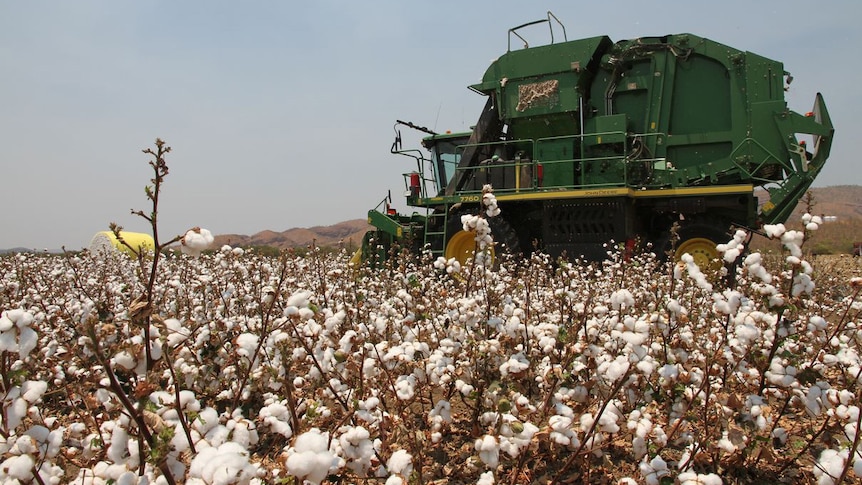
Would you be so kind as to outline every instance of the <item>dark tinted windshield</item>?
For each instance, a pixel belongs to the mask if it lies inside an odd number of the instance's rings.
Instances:
[[[469,136],[460,137],[440,140],[435,140],[434,144],[430,149],[434,167],[438,190],[443,190],[452,178],[460,161],[462,150],[458,150],[458,146],[464,145],[468,141]]]

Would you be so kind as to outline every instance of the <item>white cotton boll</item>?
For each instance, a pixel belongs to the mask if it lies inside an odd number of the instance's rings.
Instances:
[[[137,359],[126,350],[123,350],[114,356],[113,360],[116,365],[125,369],[130,370],[134,369],[137,365]]]
[[[219,446],[228,440],[231,431],[226,426],[219,424],[216,420],[216,426],[207,432],[205,436],[206,441],[211,445],[215,447]]]
[[[249,333],[245,333],[238,336],[236,340],[237,349],[236,350],[237,354],[244,357],[251,358],[256,350],[259,343],[259,336]]]
[[[612,293],[610,298],[612,306],[615,310],[625,309],[633,307],[635,303],[634,297],[630,291],[626,289],[621,289]]]
[[[476,485],[495,485],[495,481],[494,476],[492,471],[488,471],[481,474],[478,480]]]
[[[204,484],[221,484],[225,485],[234,484],[247,484],[257,476],[258,467],[248,461],[249,454],[246,448],[236,442],[227,442],[217,447],[211,447],[200,450],[190,463],[188,475],[192,478],[200,478]]]
[[[781,237],[781,241],[790,252],[794,256],[798,258],[802,257],[801,247],[804,241],[804,232],[793,230],[784,233]]]
[[[145,478],[140,477],[134,472],[130,471],[126,471],[119,476],[116,480],[115,485],[144,485],[147,483]],[[192,482],[186,482],[188,484]]]
[[[27,414],[28,404],[24,399],[19,397],[12,402],[11,406],[7,407],[6,412],[6,419],[5,424],[7,429],[12,429],[16,428]]]
[[[28,454],[12,456],[0,463],[0,478],[5,477],[29,483],[33,477],[32,470],[35,464],[33,458]]]
[[[0,317],[0,332],[6,332],[12,329],[15,324],[11,319],[7,317],[7,312],[3,312],[2,317]]]
[[[328,432],[322,432],[317,428],[313,428],[298,437],[293,448],[298,452],[314,451],[312,452],[324,451],[328,449]]]
[[[807,224],[806,224],[805,228],[809,231],[815,231],[819,229],[819,225],[817,223],[811,222]]]
[[[412,473],[413,467],[411,454],[404,450],[396,450],[387,461],[387,468],[390,473],[397,474],[406,477]]]
[[[28,327],[32,324],[35,318],[33,314],[28,311],[21,309],[13,309],[6,312],[9,319],[13,321],[17,327],[21,328]]]
[[[52,458],[56,457],[59,453],[63,444],[64,428],[61,427],[56,430],[50,432],[45,440],[47,446],[46,455],[48,458]]]
[[[328,432],[321,433],[319,429],[313,428],[298,437],[286,461],[286,466],[288,473],[300,479],[304,479],[316,485],[323,481],[329,473],[336,465],[338,460],[328,449]]]
[[[24,435],[17,438],[13,447],[13,452],[16,452],[16,454],[31,454],[35,453],[38,449],[36,442],[36,437],[28,435]]]
[[[529,369],[530,363],[526,356],[522,353],[518,353],[513,355],[505,362],[500,367],[500,372],[502,377],[505,378],[512,374],[517,375],[528,369]]]
[[[245,448],[257,443],[258,439],[258,435],[255,427],[253,423],[239,416],[228,422],[228,428],[231,432],[230,437],[231,442],[238,444]]]
[[[107,457],[114,463],[124,463],[126,462],[129,449],[129,436],[126,430],[121,426],[116,426],[113,430],[110,440],[110,444],[107,450]]]
[[[193,228],[185,234],[185,243],[186,245],[198,250],[204,250],[209,248],[213,242],[214,238],[209,230],[200,228]]]
[[[811,468],[816,479],[818,485],[831,485],[835,483],[835,478],[839,477],[842,473],[846,462],[847,454],[846,450],[840,452],[832,449],[827,448],[821,452],[816,464]]]
[[[46,392],[48,384],[44,381],[25,381],[21,387],[21,397],[29,403],[36,403],[42,396]]]
[[[699,474],[695,472],[683,472],[676,478],[681,485],[722,485],[723,483],[722,479],[717,475],[713,473],[707,474]]]
[[[19,330],[19,357],[22,359],[26,358],[36,347],[38,343],[38,337],[36,332],[31,327],[21,327]]]
[[[627,357],[623,355],[619,355],[614,361],[608,362],[602,362],[598,367],[597,372],[609,383],[615,382],[624,376],[629,369],[630,363]]]
[[[786,230],[783,224],[770,225],[768,224],[763,226],[763,229],[767,236],[768,237],[773,239],[778,238],[782,236]]]
[[[490,435],[486,435],[481,438],[477,439],[474,445],[475,449],[479,452],[479,456],[482,462],[486,464],[489,468],[494,469],[496,468],[499,462],[499,454],[500,448],[496,438]]]
[[[286,305],[290,307],[291,306],[298,308],[308,307],[310,303],[312,292],[305,290],[301,290],[292,294],[287,300]]]
[[[299,317],[301,321],[306,322],[310,320],[315,316],[315,313],[312,309],[308,308],[300,308],[298,314]]]
[[[728,248],[724,253],[723,260],[728,263],[734,263],[739,257],[742,251],[738,248]]]
[[[737,447],[732,442],[729,438],[729,433],[726,431],[724,431],[721,439],[719,439],[716,445],[717,447],[727,453],[732,453],[736,451]]]
[[[405,485],[406,483],[403,478],[397,475],[392,475],[387,478],[387,479],[384,484],[385,485]]]
[[[214,238],[209,230],[195,227],[185,233],[185,234],[180,241],[182,254],[187,254],[196,258],[200,256],[201,252],[207,249],[212,245]]]
[[[192,426],[202,435],[206,435],[219,424],[219,420],[218,411],[211,407],[207,407],[200,411],[198,418],[192,422]]]
[[[823,317],[819,316],[813,316],[809,318],[808,330],[812,332],[825,330],[827,326],[827,321]]]
[[[180,321],[175,318],[167,318],[164,322],[167,332],[167,342],[170,347],[175,347],[186,340],[189,335],[189,331],[185,329]]]
[[[795,297],[800,295],[804,293],[807,294],[811,294],[815,287],[814,281],[809,274],[797,274],[794,278],[793,286],[791,291],[791,295]]]
[[[659,485],[661,478],[668,476],[670,472],[667,467],[667,463],[658,455],[650,461],[646,461],[646,457],[639,465],[639,470],[644,477],[648,485]]]
[[[394,387],[395,387],[397,397],[401,400],[411,400],[415,394],[416,377],[413,374],[405,376],[403,375],[398,377]]]

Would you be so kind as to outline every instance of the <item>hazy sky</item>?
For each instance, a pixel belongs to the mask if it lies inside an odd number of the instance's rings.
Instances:
[[[403,173],[413,169],[409,159],[389,154],[395,119],[409,120],[440,131],[470,129],[486,99],[466,89],[479,80],[490,62],[507,49],[507,29],[553,13],[564,23],[569,40],[607,34],[614,40],[688,32],[781,61],[795,79],[787,99],[792,110],[810,111],[816,92],[822,91],[837,131],[832,155],[815,186],[862,184],[857,158],[862,123],[862,100],[859,89],[862,1],[606,1],[327,1],[73,1],[0,1],[0,164],[2,171],[2,208],[0,212],[0,248],[79,248],[88,246],[91,237],[114,221],[135,232],[148,230],[143,220],[129,214],[131,209],[151,210],[143,189],[153,174],[142,151],[160,136],[173,148],[160,208],[160,235],[167,239],[193,226],[207,227],[215,234],[279,231],[361,218],[390,191],[403,209]],[[524,31],[540,44],[548,40],[546,27]],[[418,146],[418,137],[405,128],[405,146]]]

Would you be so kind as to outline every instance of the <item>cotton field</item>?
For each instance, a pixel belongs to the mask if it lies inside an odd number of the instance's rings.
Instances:
[[[746,253],[741,233],[721,249],[744,258],[733,279],[703,273],[685,256],[676,265],[661,265],[651,253],[627,258],[610,248],[607,262],[552,261],[539,257],[490,269],[402,257],[376,267],[349,265],[349,254],[321,252],[266,258],[238,248],[160,258],[151,287],[152,257],[139,262],[122,254],[53,256],[21,254],[0,259],[0,365],[1,369],[0,480],[4,483],[150,484],[351,483],[407,484],[458,483],[646,483],[712,484],[753,482],[846,483],[862,478],[859,439],[862,372],[859,264],[851,261],[844,272],[805,260],[804,236],[776,225],[767,231],[786,242],[786,255]]]

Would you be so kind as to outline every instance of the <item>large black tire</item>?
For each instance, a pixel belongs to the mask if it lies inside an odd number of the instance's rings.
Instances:
[[[467,214],[462,212],[449,217],[447,228],[446,243],[444,247],[444,256],[448,259],[454,257],[462,266],[472,257],[475,250],[475,233],[464,231],[461,216]],[[517,233],[507,221],[498,215],[487,219],[494,242],[494,247],[492,253],[494,260],[494,266],[498,265],[501,259],[520,259],[523,254]]]

